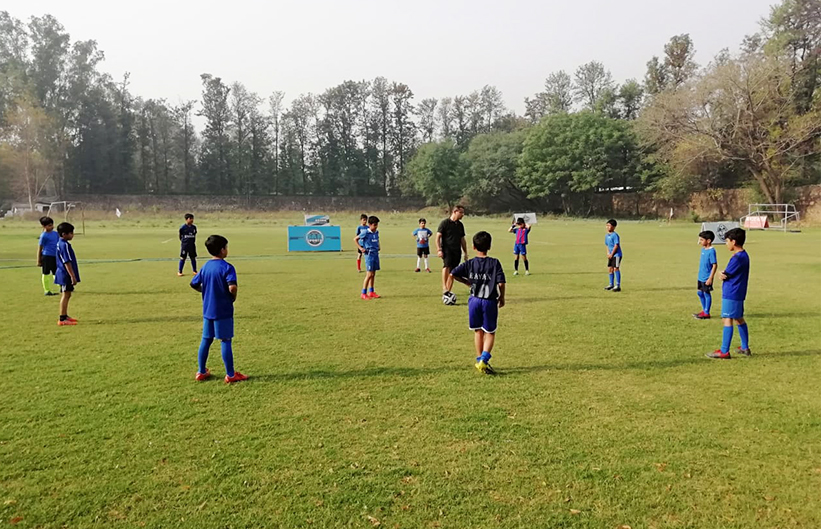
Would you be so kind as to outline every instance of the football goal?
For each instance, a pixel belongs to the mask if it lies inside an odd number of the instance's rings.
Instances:
[[[749,204],[748,209],[748,214],[740,218],[740,223],[743,228],[755,230],[773,230],[788,231],[788,222],[796,222],[800,220],[800,215],[793,204]]]

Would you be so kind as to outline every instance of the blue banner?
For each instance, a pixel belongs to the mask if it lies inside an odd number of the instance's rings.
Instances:
[[[342,251],[341,240],[341,228],[338,226],[288,226],[288,252],[315,251]]]

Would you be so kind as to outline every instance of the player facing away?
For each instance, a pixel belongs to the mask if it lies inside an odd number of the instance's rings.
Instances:
[[[371,216],[367,219],[368,229],[355,239],[358,249],[365,255],[366,275],[361,294],[361,299],[365,300],[381,298],[374,290],[375,276],[380,267],[379,255],[380,247],[378,227],[379,219],[375,216]]]
[[[742,345],[737,349],[738,353],[748,357],[751,356],[748,329],[744,316],[744,302],[746,298],[749,276],[750,262],[748,254],[743,247],[746,240],[746,232],[738,227],[728,231],[725,235],[725,244],[732,255],[725,269],[719,274],[723,281],[722,288],[722,304],[721,315],[723,322],[723,336],[721,348],[711,353],[707,353],[707,357],[717,359],[730,359],[730,349],[733,333],[733,322],[737,324]]]
[[[80,282],[79,270],[75,254],[72,246],[70,243],[74,236],[74,226],[67,222],[63,222],[57,226],[56,230],[59,236],[59,240],[57,244],[57,271],[55,275],[55,284],[60,285],[61,294],[60,307],[60,313],[58,322],[58,326],[66,326],[77,325],[78,321],[68,315],[68,305],[76,284]]]
[[[180,259],[179,263],[178,276],[183,276],[183,268],[187,257],[190,258],[193,273],[197,274],[197,261],[196,241],[197,227],[193,224],[194,218],[193,214],[188,213],[184,215],[185,223],[179,228],[179,236],[181,243]]]
[[[621,279],[620,266],[623,254],[619,236],[615,231],[617,224],[616,219],[609,219],[606,224],[606,228],[607,232],[605,238],[605,243],[607,250],[607,254],[609,274],[609,285],[604,289],[610,291],[617,292],[621,292],[620,283]]]
[[[361,235],[368,230],[368,214],[361,214],[360,219],[360,224],[356,230],[356,241],[358,241]],[[362,272],[361,264],[363,253],[358,247],[357,262],[357,268],[358,272]]]
[[[710,313],[712,302],[713,281],[717,268],[717,261],[716,250],[712,246],[715,236],[712,231],[704,231],[699,234],[698,243],[702,247],[700,259],[697,286],[697,292],[702,305],[702,311],[692,316],[697,319],[711,319]]]
[[[530,275],[529,268],[529,264],[527,256],[527,245],[529,241],[529,234],[531,230],[531,225],[526,224],[523,218],[518,218],[515,224],[508,231],[515,234],[514,255],[515,255],[514,268],[514,276],[518,276],[520,254],[523,259],[526,271],[524,275]]]
[[[461,220],[464,216],[464,206],[458,205],[453,208],[450,216],[442,221],[438,227],[436,236],[437,254],[443,260],[442,279],[442,285],[443,295],[451,292],[454,279],[450,272],[460,264],[463,253],[466,261],[468,257],[467,246],[465,235],[465,230]]]
[[[210,235],[204,244],[212,257],[192,279],[190,286],[202,294],[203,308],[203,332],[198,354],[198,371],[195,377],[196,381],[204,381],[212,375],[206,366],[210,348],[215,338],[221,340],[221,352],[226,371],[225,382],[230,383],[246,380],[247,376],[235,370],[232,347],[234,332],[233,306],[238,294],[236,269],[224,259],[228,256],[228,239],[218,235]]]
[[[51,296],[56,295],[51,289],[53,278],[57,271],[57,248],[60,237],[54,229],[54,224],[52,219],[47,216],[43,216],[39,220],[43,230],[39,238],[37,258],[37,266],[41,267],[42,273],[41,281],[45,296]]]
[[[497,329],[498,309],[505,306],[505,275],[501,264],[498,260],[487,255],[491,247],[492,238],[489,233],[482,231],[473,236],[473,247],[476,252],[475,257],[457,266],[451,273],[454,279],[470,287],[470,296],[468,304],[469,326],[474,332],[474,346],[477,354],[475,368],[485,374],[495,374],[490,364],[491,352],[495,343],[495,334]]]
[[[431,273],[429,266],[429,259],[430,249],[429,242],[430,238],[433,234],[432,231],[426,228],[426,218],[419,218],[419,227],[413,231],[413,235],[416,241],[417,247],[417,260],[415,272],[420,272],[423,258],[424,260],[424,265],[426,272]]]

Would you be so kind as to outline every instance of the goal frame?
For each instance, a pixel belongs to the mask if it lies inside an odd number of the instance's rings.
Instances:
[[[744,229],[769,230],[788,232],[788,222],[796,222],[800,221],[800,213],[796,208],[794,204],[758,204],[748,204],[748,214],[740,217],[739,222],[742,227],[745,227],[745,221],[750,217],[766,217],[773,220],[769,228],[746,228]]]

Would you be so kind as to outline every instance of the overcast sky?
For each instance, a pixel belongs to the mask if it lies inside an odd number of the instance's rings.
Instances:
[[[595,59],[604,63],[618,82],[632,77],[642,80],[648,59],[663,52],[663,46],[674,34],[689,33],[696,44],[698,63],[705,64],[723,47],[736,51],[744,35],[757,31],[760,18],[768,13],[773,0],[412,0],[279,0],[274,2],[169,0],[126,3],[107,0],[4,0],[0,8],[21,19],[48,13],[58,18],[74,40],[95,39],[107,57],[101,68],[117,78],[130,71],[132,92],[146,98],[165,98],[174,103],[182,99],[200,99],[200,73],[211,73],[230,83],[237,80],[264,97],[276,90],[284,91],[288,101],[301,93],[318,93],[345,80],[371,79],[379,75],[408,84],[419,99],[466,94],[489,83],[502,90],[507,105],[520,113],[524,110],[523,98],[537,92],[550,72],[561,69],[572,73],[578,65]]]

